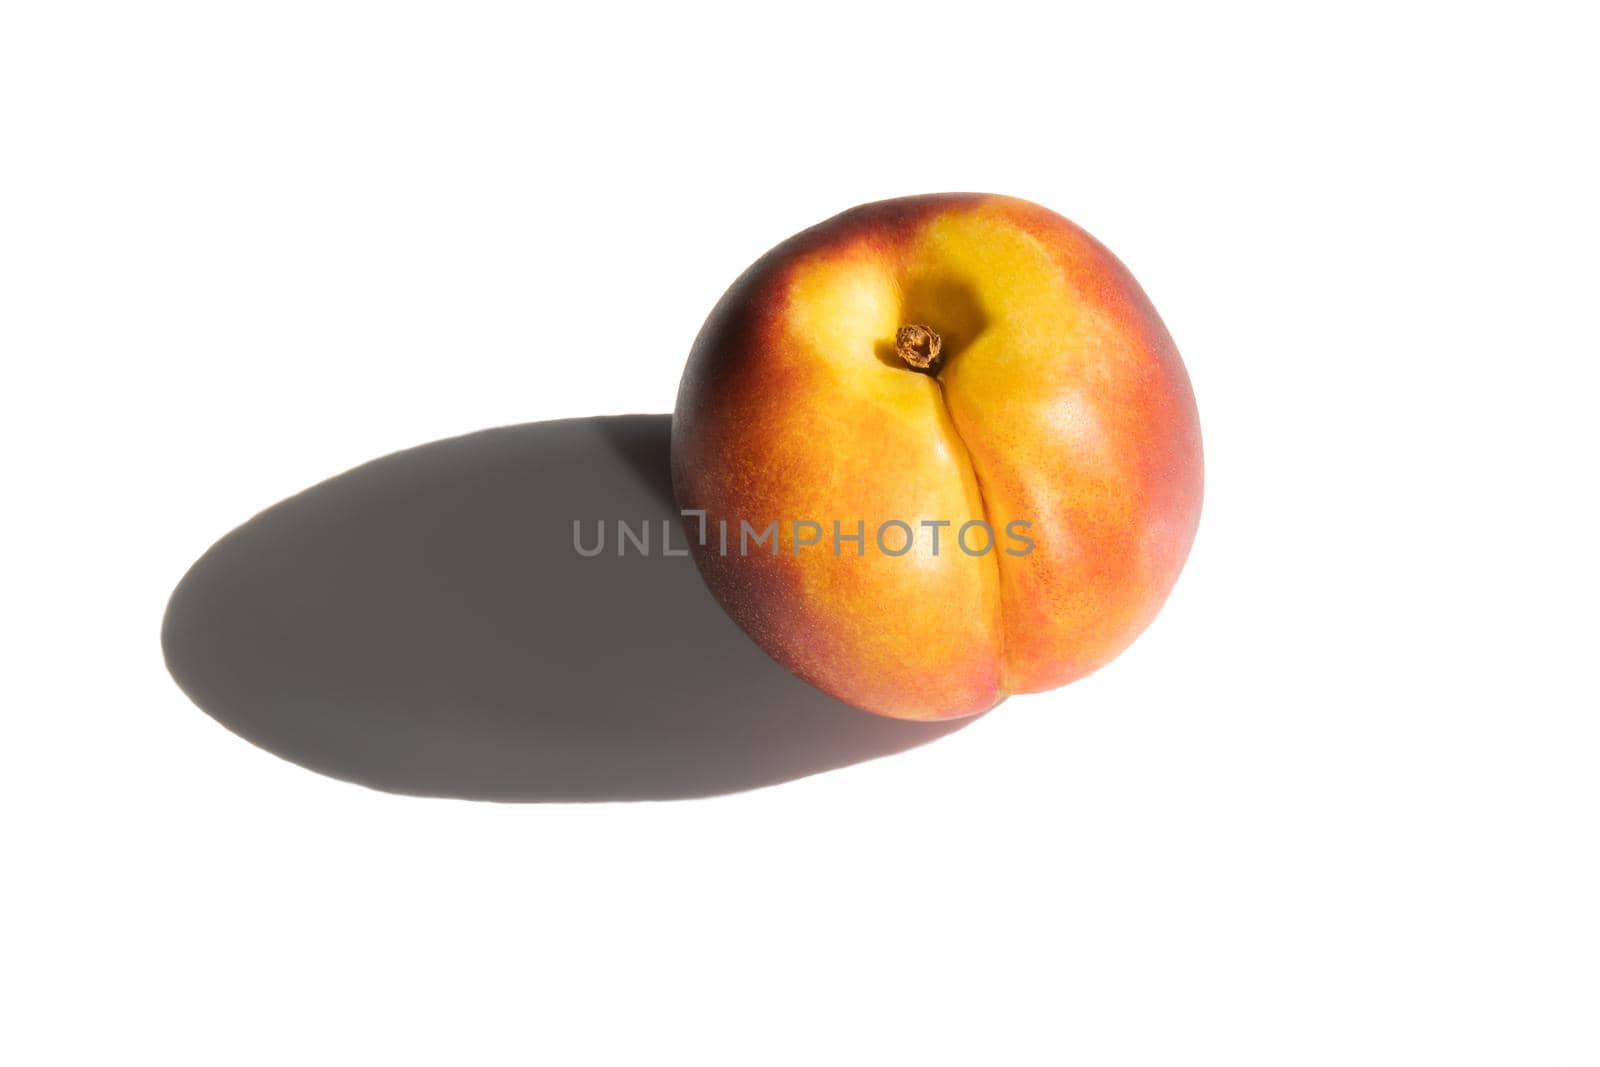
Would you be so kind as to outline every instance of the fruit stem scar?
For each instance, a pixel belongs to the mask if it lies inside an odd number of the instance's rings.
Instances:
[[[908,324],[900,327],[897,331],[895,340],[896,352],[909,365],[920,370],[928,368],[939,356],[942,348],[942,339],[939,334],[927,326],[919,324]]]

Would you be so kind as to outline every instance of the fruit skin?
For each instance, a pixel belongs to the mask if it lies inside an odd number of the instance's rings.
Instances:
[[[1170,592],[1192,543],[1202,504],[1202,451],[1197,411],[1187,373],[1169,334],[1137,282],[1111,253],[1070,221],[1024,200],[985,194],[936,194],[877,202],[852,209],[784,241],[746,270],[714,308],[693,346],[679,390],[671,440],[674,489],[680,508],[706,511],[705,545],[697,517],[685,520],[691,549],[715,597],[772,657],[823,691],[871,712],[906,719],[946,719],[980,713],[1013,693],[1046,690],[1074,680],[1109,662],[1146,627]],[[926,324],[944,339],[936,376],[911,370],[894,352],[898,328]],[[963,522],[985,518],[996,533],[997,549],[971,557],[951,543]],[[873,533],[891,518],[910,523],[916,548],[902,557],[881,552]],[[758,531],[778,519],[781,548],[738,553],[741,519]],[[1031,553],[1008,556],[1007,523],[1030,521]],[[825,530],[821,545],[795,545],[795,520],[816,520]],[[832,553],[833,521],[848,535],[865,522],[864,555],[849,541]],[[718,525],[728,521],[730,552],[720,553]],[[890,528],[886,546],[898,549],[904,535]],[[921,520],[950,520],[940,532],[921,526]]]

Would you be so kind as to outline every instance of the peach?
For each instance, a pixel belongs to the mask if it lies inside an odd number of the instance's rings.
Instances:
[[[994,195],[940,193],[857,206],[789,239],[750,266],[714,308],[693,346],[679,390],[671,440],[674,488],[697,563],[718,601],[768,654],[813,685],[859,708],[902,719],[949,719],[983,712],[1011,694],[1045,690],[1073,681],[1109,662],[1150,623],[1178,577],[1196,531],[1202,496],[1201,438],[1191,385],[1172,339],[1137,282],[1110,252],[1073,223],[1033,203]]]

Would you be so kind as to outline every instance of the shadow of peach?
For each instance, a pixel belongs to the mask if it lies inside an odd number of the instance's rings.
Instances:
[[[703,797],[776,784],[912,748],[966,725],[904,723],[856,711],[795,679],[760,651],[714,603],[689,558],[658,554],[663,523],[677,524],[668,468],[669,415],[562,420],[489,430],[396,453],[335,477],[270,508],[223,538],[197,561],[172,594],[161,632],[168,670],[193,702],[233,732],[281,757],[324,774],[392,793],[500,801],[612,801]],[[574,519],[592,544],[596,522],[650,523],[653,553],[617,555],[614,535],[600,556],[585,559],[573,548]]]

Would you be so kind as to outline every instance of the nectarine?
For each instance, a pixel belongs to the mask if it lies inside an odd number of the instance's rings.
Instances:
[[[694,344],[680,387],[671,440],[674,487],[697,562],[717,600],[769,654],[812,684],[860,708],[904,719],[945,719],[982,712],[1011,694],[1061,686],[1109,662],[1149,624],[1177,578],[1196,531],[1202,496],[1201,439],[1191,386],[1173,341],[1137,282],[1112,254],[1076,225],[1033,203],[992,195],[944,194],[883,201],[847,211],[779,244],[744,273],[715,307]]]

